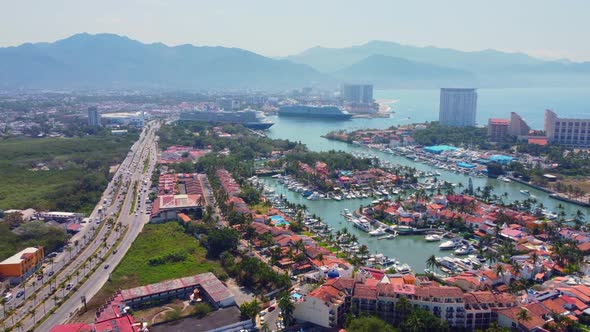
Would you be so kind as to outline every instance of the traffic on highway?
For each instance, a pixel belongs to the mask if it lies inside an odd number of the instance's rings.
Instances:
[[[0,313],[1,324],[6,328],[20,327],[24,330],[48,331],[53,326],[64,322],[82,306],[81,298],[90,300],[103,285],[149,219],[149,189],[151,185],[151,178],[157,159],[157,131],[160,125],[155,121],[147,124],[125,159],[120,165],[91,214],[82,222],[80,231],[72,237],[62,251],[48,254],[42,268],[22,283],[5,294],[6,301]],[[40,325],[36,326],[41,319],[45,319]]]

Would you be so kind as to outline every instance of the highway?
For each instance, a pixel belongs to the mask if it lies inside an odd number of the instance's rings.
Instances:
[[[157,124],[153,122],[146,126],[125,160],[121,164],[90,217],[90,221],[84,225],[81,231],[69,240],[71,251],[67,250],[55,257],[53,264],[47,264],[43,280],[38,280],[34,275],[27,283],[26,295],[7,304],[7,318],[2,324],[7,328],[20,325],[24,331],[33,329],[36,321],[48,313],[48,318],[35,330],[40,331],[48,331],[55,325],[65,322],[78,309],[82,306],[81,297],[83,296],[89,301],[105,283],[113,269],[121,260],[149,218],[149,214],[144,211],[151,184],[150,178],[156,163],[157,150],[156,139]],[[96,265],[100,265],[92,275],[84,282],[83,277],[89,274]],[[136,197],[133,189],[136,182],[138,189],[137,201],[133,204]],[[120,238],[120,242],[111,255],[109,249],[115,245]],[[146,172],[144,173],[144,161],[150,157]],[[92,240],[90,244],[82,250],[85,241]],[[52,270],[54,274],[53,279],[49,282],[49,274]],[[114,220],[113,224],[106,222],[110,217]],[[33,289],[32,285],[33,281],[39,285]],[[98,230],[97,237],[91,236]],[[136,210],[130,211],[134,205]],[[49,315],[51,309],[56,310]],[[12,290],[17,292],[22,288]],[[116,213],[120,210],[119,218]],[[78,246],[73,245],[78,241]]]

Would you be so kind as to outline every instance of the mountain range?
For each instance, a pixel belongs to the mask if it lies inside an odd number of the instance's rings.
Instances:
[[[491,50],[468,52],[444,48],[408,46],[392,42],[372,41],[362,45],[343,48],[331,48],[315,47],[298,54],[282,58],[271,58],[238,48],[195,46],[191,45],[169,46],[159,43],[146,44],[126,37],[113,34],[90,34],[82,33],[51,43],[28,43],[13,47],[0,48],[0,88],[68,88],[77,89],[92,88],[205,89],[219,90],[236,89],[263,89],[274,90],[309,86],[334,87],[343,82],[373,82],[377,88],[431,88],[447,86],[495,87],[562,86],[590,84],[590,62],[547,61],[521,53],[510,53]]]

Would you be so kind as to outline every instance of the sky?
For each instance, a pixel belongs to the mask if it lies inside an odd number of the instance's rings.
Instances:
[[[80,32],[97,33],[116,33],[144,42],[162,42],[168,45],[186,44],[235,47],[246,49],[268,56],[284,56],[298,53],[315,46],[344,47],[363,44],[371,40],[384,40],[419,46],[436,46],[471,51],[491,48],[504,51],[521,52],[549,59],[567,58],[578,61],[590,61],[590,0],[332,0],[138,0],[0,0],[0,46],[15,46],[26,42],[55,41]]]

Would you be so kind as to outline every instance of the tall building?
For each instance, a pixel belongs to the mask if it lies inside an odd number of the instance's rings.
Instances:
[[[513,136],[521,136],[528,135],[530,131],[530,128],[526,122],[517,113],[513,112],[511,112],[510,121],[509,134]]]
[[[476,122],[477,96],[476,89],[452,88],[442,88],[440,94],[439,122],[441,125],[465,127],[466,126],[475,126]]]
[[[510,121],[508,119],[504,119],[490,118],[488,121],[488,137],[490,141],[495,142],[502,141],[506,137],[507,137],[510,125]]]
[[[373,85],[369,84],[343,84],[341,87],[341,97],[345,103],[359,104],[373,104]]]
[[[544,129],[549,142],[578,147],[590,147],[590,119],[573,119],[559,118],[552,110],[545,110],[545,120]]]
[[[99,112],[97,108],[95,107],[89,107],[88,110],[88,122],[89,126],[100,126],[101,124],[101,117]]]

